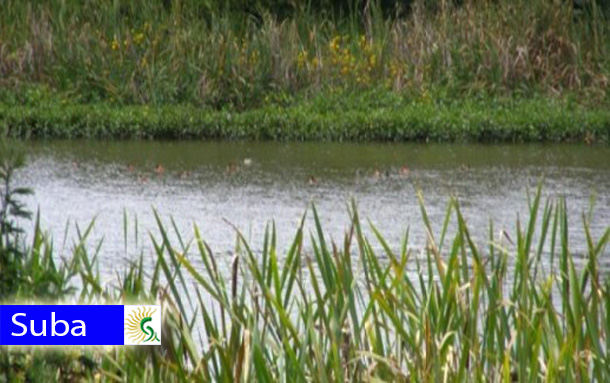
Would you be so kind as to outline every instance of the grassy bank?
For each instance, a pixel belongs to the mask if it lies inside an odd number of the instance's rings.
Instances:
[[[426,98],[412,99],[401,97],[389,91],[343,94],[327,94],[307,99],[285,99],[283,103],[271,102],[263,106],[243,111],[206,109],[189,105],[150,106],[146,105],[118,106],[105,103],[81,104],[54,102],[35,102],[24,107],[21,103],[0,104],[0,128],[6,136],[22,138],[88,138],[217,139],[379,141],[424,141],[531,142],[608,142],[610,138],[610,109],[587,108],[573,102],[545,99],[476,99],[447,102]]]
[[[508,234],[489,225],[489,240],[475,244],[456,200],[450,200],[444,222],[429,222],[423,202],[421,223],[429,233],[427,247],[417,250],[410,248],[408,232],[401,243],[388,244],[371,224],[373,235],[367,236],[355,205],[351,205],[349,229],[344,238],[329,242],[315,208],[305,218],[313,221],[315,229],[308,234],[302,224],[296,228],[291,247],[285,251],[277,249],[275,228],[269,225],[261,252],[254,252],[239,232],[232,259],[215,254],[196,227],[189,234],[175,232],[157,215],[158,230],[149,237],[151,251],[124,252],[133,262],[110,284],[101,281],[96,260],[104,256],[104,247],[87,242],[92,227],[81,227],[72,248],[60,262],[52,239],[36,224],[29,244],[24,244],[11,215],[3,208],[3,234],[0,239],[2,301],[41,299],[87,302],[159,302],[163,307],[162,347],[98,349],[88,347],[52,350],[2,347],[0,354],[0,373],[6,381],[185,382],[378,382],[606,382],[610,377],[609,343],[610,339],[610,282],[600,267],[600,257],[607,253],[610,228],[598,239],[589,235],[590,214],[582,215],[587,242],[585,254],[573,255],[567,236],[571,227],[564,200],[543,201],[540,192],[528,196],[529,213]],[[123,223],[126,238],[138,235],[126,218]]]
[[[338,15],[290,2],[291,11],[277,14],[272,3],[247,12],[229,12],[213,6],[219,2],[124,2],[108,1],[81,3],[56,0],[45,2],[5,1],[0,17],[0,119],[16,136],[61,137],[199,137],[301,139],[402,139],[583,140],[591,135],[606,139],[610,98],[610,29],[605,10],[594,2],[576,8],[571,1],[504,1],[494,2],[408,1],[409,7],[398,14],[383,12],[376,2],[355,2],[351,13]],[[346,107],[338,95],[362,94],[378,94],[399,100],[397,105],[365,102]],[[29,102],[43,92],[58,105],[43,106]],[[564,104],[577,104],[578,112],[570,116]],[[235,111],[228,118],[225,110]]]
[[[576,92],[584,103],[609,99],[610,59],[610,28],[602,9],[591,4],[589,9],[575,9],[572,3],[541,0],[498,1],[492,3],[473,1],[455,2],[413,1],[409,10],[402,17],[384,17],[372,1],[368,10],[340,17],[304,8],[283,19],[273,13],[273,6],[253,14],[213,13],[195,1],[167,2],[138,1],[125,3],[109,1],[83,3],[53,0],[48,2],[6,1],[0,16],[0,70],[3,87],[10,87],[22,84],[43,84],[60,93],[64,92],[84,102],[107,101],[123,104],[147,104],[188,103],[201,106],[224,107],[228,105],[243,109],[259,106],[267,95],[305,93],[314,94],[325,88],[361,90],[383,86],[394,91],[420,95],[436,88],[444,89],[451,99],[484,92],[493,95],[543,95],[554,97]]]

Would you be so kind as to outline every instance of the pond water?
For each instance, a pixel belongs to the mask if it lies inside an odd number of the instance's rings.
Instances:
[[[68,251],[76,233],[74,223],[84,226],[95,218],[94,240],[104,239],[99,270],[108,277],[124,262],[136,255],[135,251],[125,251],[124,232],[124,212],[128,218],[128,248],[140,246],[134,243],[136,220],[142,247],[148,246],[148,231],[157,234],[153,208],[169,223],[171,216],[186,240],[192,237],[192,224],[198,224],[204,238],[216,253],[229,259],[235,246],[234,225],[242,231],[255,249],[260,249],[266,224],[275,221],[281,249],[288,246],[306,209],[315,202],[328,236],[340,243],[349,226],[348,204],[355,198],[361,217],[370,219],[393,247],[398,248],[406,230],[410,227],[410,246],[416,249],[426,243],[416,192],[421,191],[433,226],[440,230],[450,196],[457,197],[473,234],[484,246],[490,219],[494,221],[494,230],[514,233],[517,218],[526,216],[528,189],[531,193],[542,179],[544,196],[565,196],[568,200],[571,245],[576,254],[585,250],[582,213],[587,211],[593,197],[595,206],[591,227],[594,238],[598,238],[610,225],[610,147],[593,147],[577,145],[481,145],[223,142],[122,142],[55,141],[51,142],[27,142],[28,167],[18,175],[18,184],[33,187],[35,195],[26,202],[33,209],[40,208],[43,227],[53,235],[57,249],[67,237],[64,251]],[[610,256],[604,256],[602,267],[610,268]],[[306,227],[313,229],[310,213]]]

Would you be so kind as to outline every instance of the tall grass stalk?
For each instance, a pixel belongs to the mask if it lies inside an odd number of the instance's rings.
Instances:
[[[21,102],[36,102],[41,93],[60,93],[62,98],[81,102],[100,101],[143,104],[187,103],[216,108],[249,108],[265,103],[285,103],[294,93],[315,94],[322,90],[339,91],[384,87],[417,98],[452,98],[471,95],[524,95],[541,94],[554,97],[575,94],[582,100],[593,103],[608,100],[610,57],[610,39],[606,15],[591,1],[584,11],[574,10],[573,2],[544,0],[436,2],[414,0],[410,11],[401,17],[384,17],[374,1],[362,12],[339,18],[303,8],[283,20],[264,10],[255,16],[223,12],[193,1],[170,2],[120,1],[76,2],[60,0],[37,2],[6,0],[0,13],[0,84],[4,89],[3,101],[14,98]]]
[[[435,231],[422,202],[422,224],[429,236],[425,247],[417,250],[409,247],[408,231],[401,245],[387,243],[372,224],[363,224],[354,203],[350,207],[351,225],[341,242],[328,240],[315,207],[302,220],[287,251],[278,250],[275,225],[267,227],[261,252],[255,252],[238,230],[234,256],[228,271],[223,273],[221,263],[195,226],[193,239],[186,242],[173,224],[168,225],[156,214],[159,234],[149,236],[154,249],[154,265],[147,273],[143,254],[120,276],[118,285],[103,286],[94,266],[96,256],[84,245],[89,228],[82,232],[70,263],[81,277],[81,301],[159,301],[163,306],[163,347],[80,351],[93,366],[59,370],[63,377],[73,374],[97,381],[304,382],[386,381],[401,382],[607,382],[610,378],[610,294],[610,282],[600,267],[600,258],[607,255],[610,227],[598,238],[591,237],[588,214],[582,220],[588,248],[578,268],[568,240],[570,226],[564,199],[543,201],[540,189],[528,200],[529,214],[517,221],[514,233],[496,235],[490,223],[488,243],[476,243],[457,200],[451,200],[439,232]],[[313,231],[306,232],[305,219],[313,219]],[[37,229],[34,244],[45,243]],[[365,234],[364,226],[370,226],[371,236]]]

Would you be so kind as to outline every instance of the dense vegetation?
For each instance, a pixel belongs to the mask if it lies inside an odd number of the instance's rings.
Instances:
[[[72,137],[71,131],[81,132],[86,106],[95,114],[102,108],[110,110],[109,117],[131,113],[120,108],[129,105],[176,107],[176,111],[192,113],[194,121],[203,120],[194,136],[307,138],[368,138],[363,132],[345,134],[343,130],[360,116],[340,125],[354,110],[373,119],[360,121],[381,130],[374,138],[409,139],[422,134],[421,121],[428,125],[444,122],[441,134],[429,134],[431,139],[468,137],[476,138],[479,134],[455,133],[455,125],[489,133],[499,139],[543,139],[547,137],[586,139],[582,130],[603,131],[606,138],[610,129],[607,117],[599,118],[610,103],[610,41],[607,8],[602,2],[537,0],[497,1],[315,1],[311,2],[265,1],[258,2],[138,1],[73,2],[54,0],[48,2],[7,0],[1,5],[0,26],[0,123],[23,135]],[[560,114],[564,104],[575,103],[592,116],[556,119],[546,128],[531,127],[496,117],[493,105],[506,99],[516,100],[535,112],[542,98]],[[400,107],[391,114],[358,97],[362,92],[400,100]],[[215,134],[205,121],[217,119],[217,111],[245,112],[236,123],[221,120]],[[410,117],[409,109],[418,109],[422,103],[439,107],[440,119]],[[271,121],[283,120],[280,135],[262,133],[259,116],[268,114]],[[292,125],[306,114],[305,125],[328,123],[331,134],[310,133],[312,128]],[[103,136],[117,130],[108,116],[94,132],[79,135]],[[148,130],[149,118],[131,121],[142,128],[142,132],[126,136],[158,136]],[[487,100],[470,113],[458,113],[460,100],[467,104]],[[342,98],[356,98],[363,102],[343,108]],[[329,107],[325,116],[307,103],[323,104]],[[167,137],[192,136],[175,129]],[[64,127],[54,126],[65,108]],[[455,110],[446,113],[444,105],[456,105]],[[546,134],[545,129],[570,132]],[[177,122],[167,118],[163,121],[175,126]],[[39,106],[53,103],[53,110]],[[540,116],[534,113],[531,120],[540,121]],[[392,118],[374,118],[375,113]],[[48,130],[38,131],[41,123]],[[400,134],[400,130],[419,133]],[[289,108],[284,118],[281,109]],[[141,108],[134,115],[146,113]],[[523,132],[515,135],[505,131]]]
[[[114,106],[102,103],[62,105],[54,102],[31,105],[0,105],[0,131],[9,136],[21,138],[135,138],[180,139],[204,138],[219,139],[295,140],[422,141],[475,141],[490,142],[499,141],[518,142],[549,141],[610,142],[610,109],[591,109],[574,102],[542,98],[530,99],[460,100],[438,103],[425,98],[417,101],[406,100],[391,92],[378,91],[349,95],[329,95],[314,97],[288,106],[270,105],[240,112],[203,109],[190,105],[178,105],[153,107],[146,105]]]
[[[126,257],[134,261],[109,284],[101,280],[96,261],[104,249],[87,241],[92,226],[80,228],[72,249],[60,263],[52,239],[36,224],[28,245],[19,230],[3,231],[0,246],[0,278],[5,282],[13,278],[20,282],[2,290],[2,301],[42,299],[87,302],[160,302],[163,306],[163,346],[113,349],[84,347],[53,349],[0,347],[0,381],[191,382],[325,382],[366,381],[421,382],[606,382],[610,377],[610,283],[599,263],[610,241],[610,227],[598,238],[591,237],[588,228],[592,213],[582,215],[586,239],[586,254],[573,255],[568,239],[569,223],[564,199],[543,201],[540,190],[528,196],[529,212],[510,235],[489,225],[489,241],[475,244],[456,200],[451,200],[439,232],[433,230],[422,201],[422,224],[428,231],[428,244],[420,249],[410,248],[408,231],[402,244],[388,244],[371,224],[372,237],[365,236],[355,204],[350,209],[351,224],[341,242],[329,242],[315,208],[302,217],[315,223],[309,234],[300,223],[290,247],[284,252],[277,248],[274,226],[267,229],[262,250],[254,252],[239,231],[232,260],[214,254],[195,226],[192,239],[171,230],[157,214],[158,234],[150,234],[151,253],[127,251],[128,236],[140,244],[126,217],[124,221]],[[2,227],[17,227],[14,210],[2,210]],[[2,195],[18,202],[18,196],[10,186]],[[14,271],[9,277],[7,267]]]
[[[543,201],[540,190],[528,197],[529,215],[516,223],[513,233],[497,232],[490,223],[488,241],[475,244],[457,200],[450,200],[439,233],[433,230],[421,198],[422,225],[429,235],[426,247],[410,248],[408,231],[401,244],[388,244],[371,223],[371,236],[366,236],[355,203],[349,207],[350,225],[340,242],[330,242],[313,207],[305,214],[289,249],[279,249],[273,224],[266,231],[263,248],[254,251],[238,231],[232,260],[215,255],[195,226],[193,233],[177,233],[157,215],[158,233],[151,233],[145,246],[124,217],[125,258],[133,260],[111,282],[101,279],[97,261],[104,247],[89,240],[93,224],[80,228],[69,253],[61,252],[36,218],[30,233],[32,215],[21,201],[31,190],[13,187],[13,176],[24,160],[13,144],[0,143],[0,303],[38,300],[50,302],[113,303],[157,302],[163,305],[163,343],[162,347],[118,348],[73,347],[58,349],[0,347],[0,382],[129,382],[347,382],[603,382],[610,381],[610,284],[599,258],[608,254],[610,227],[598,239],[589,235],[590,214],[582,214],[587,253],[573,255],[568,233],[575,223],[568,218],[565,199]],[[345,140],[610,141],[610,25],[605,1],[518,0],[512,1],[445,0],[363,1],[212,0],[110,1],[4,1],[0,2],[0,136],[24,138],[212,138],[298,140]],[[132,231],[139,246],[133,251],[126,249]],[[305,219],[314,223],[314,232],[305,232]]]

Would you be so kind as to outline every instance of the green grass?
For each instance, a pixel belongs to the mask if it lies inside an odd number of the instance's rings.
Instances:
[[[422,201],[420,223],[428,233],[427,245],[421,251],[410,248],[408,231],[401,243],[388,244],[372,224],[363,223],[354,204],[349,209],[351,224],[346,236],[330,243],[314,207],[302,218],[314,221],[313,231],[309,233],[301,222],[287,251],[278,250],[274,225],[267,227],[262,252],[255,254],[238,231],[235,252],[227,273],[220,272],[228,260],[217,257],[195,226],[191,239],[174,230],[157,215],[158,231],[149,235],[153,253],[143,253],[109,285],[102,285],[95,260],[103,254],[103,248],[85,245],[91,227],[81,228],[71,256],[48,274],[65,273],[51,280],[57,283],[56,300],[74,296],[83,302],[160,302],[163,306],[163,346],[156,348],[79,349],[45,351],[38,349],[3,349],[3,372],[9,381],[87,380],[110,382],[351,382],[606,382],[610,377],[610,282],[599,266],[600,257],[607,253],[610,227],[597,239],[589,234],[589,214],[582,217],[587,249],[580,267],[576,267],[567,234],[574,222],[567,215],[564,199],[543,201],[540,190],[528,197],[529,213],[517,222],[510,235],[498,234],[490,222],[488,240],[476,243],[455,199],[449,202],[445,222],[430,222]],[[47,267],[53,256],[52,240],[37,229],[24,259]],[[14,299],[33,298],[34,290],[18,292]],[[75,277],[80,287],[72,293],[63,286],[74,285]],[[42,267],[23,268],[24,277]],[[125,217],[125,236],[131,235],[129,220]],[[364,235],[364,225],[371,227],[372,236]]]
[[[401,97],[390,91],[379,90],[359,93],[326,93],[310,99],[286,98],[246,111],[204,109],[188,105],[142,106],[118,106],[105,103],[81,104],[49,100],[31,102],[25,105],[15,102],[0,103],[0,130],[5,136],[23,138],[178,139],[232,139],[342,141],[410,141],[543,142],[608,142],[610,135],[610,109],[584,107],[575,102],[562,101],[543,98],[527,99],[486,98],[457,100],[449,102],[438,99]]]
[[[606,9],[592,4],[576,9],[570,1],[526,0],[492,2],[417,0],[400,18],[385,15],[375,2],[361,12],[340,16],[294,3],[283,18],[274,13],[273,1],[250,13],[224,12],[218,2],[101,1],[84,3],[55,0],[44,2],[5,0],[0,15],[0,124],[14,136],[50,137],[257,138],[263,139],[354,140],[455,140],[510,141],[607,140],[610,97],[610,37]],[[382,103],[342,100],[356,94],[381,95]]]
[[[301,93],[314,94],[327,87],[360,91],[380,87],[399,92],[422,94],[436,88],[446,89],[451,100],[472,94],[513,95],[543,95],[556,98],[574,92],[585,103],[609,101],[610,57],[609,25],[601,8],[592,5],[583,10],[575,9],[570,1],[526,0],[487,2],[465,1],[459,6],[453,2],[415,1],[411,11],[399,18],[385,17],[373,1],[366,12],[338,17],[304,8],[283,19],[274,15],[273,8],[258,10],[255,15],[215,11],[196,1],[186,0],[174,5],[142,0],[125,3],[108,0],[84,3],[55,0],[44,2],[9,0],[4,2],[0,20],[0,70],[3,87],[16,88],[24,84],[48,85],[55,92],[68,94],[82,102],[108,101],[123,104],[152,104],[183,103],[220,108],[230,105],[242,109],[257,107],[268,95]]]

